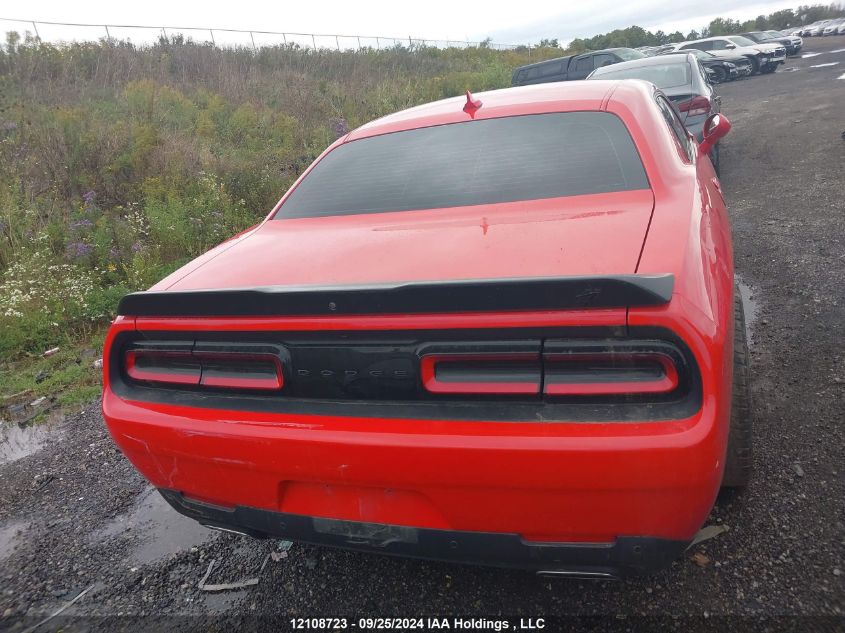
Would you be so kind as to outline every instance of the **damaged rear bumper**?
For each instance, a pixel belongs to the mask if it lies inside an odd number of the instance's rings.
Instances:
[[[452,562],[518,568],[553,575],[587,578],[614,578],[649,574],[666,567],[683,552],[687,545],[685,541],[636,536],[620,537],[609,543],[549,543],[527,542],[516,534],[435,529],[320,518],[241,506],[227,508],[190,499],[175,490],[159,489],[163,497],[179,512],[206,526],[244,534],[258,538],[277,538],[369,552]]]

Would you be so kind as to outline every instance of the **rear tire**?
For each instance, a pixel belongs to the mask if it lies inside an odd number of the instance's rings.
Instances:
[[[716,83],[722,83],[727,81],[728,75],[726,71],[722,66],[716,66],[712,68],[714,74],[713,81]]]
[[[717,176],[720,176],[720,153],[719,144],[717,143],[713,148],[710,154],[710,158]]]
[[[722,486],[726,488],[743,488],[749,483],[752,467],[752,425],[753,413],[750,390],[749,361],[744,312],[739,290],[735,287],[734,296],[734,328],[733,381],[730,426]]]

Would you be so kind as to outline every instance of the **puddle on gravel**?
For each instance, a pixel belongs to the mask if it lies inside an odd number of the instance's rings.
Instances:
[[[0,465],[16,461],[33,454],[42,448],[47,441],[57,430],[53,425],[47,423],[29,426],[23,426],[13,423],[0,423]]]
[[[217,537],[217,533],[202,526],[197,522],[176,512],[155,489],[149,488],[138,497],[130,511],[117,517],[93,536],[95,541],[121,535],[133,535],[137,540],[130,549],[129,558],[133,562],[140,564],[147,564],[202,544]]]
[[[805,53],[800,56],[803,58],[811,58],[823,54],[821,53],[815,52],[811,52],[809,53]]]
[[[818,68],[829,67],[834,66],[839,64],[839,62],[828,62],[830,63],[826,63],[808,66],[811,68]]]
[[[6,526],[0,528],[0,561],[9,557],[22,540],[22,534],[30,525],[24,522],[14,522]]]
[[[745,317],[746,337],[750,347],[752,344],[752,338],[753,330],[759,315],[760,308],[758,300],[754,298],[751,287],[740,280],[737,280],[738,285],[744,310]]]

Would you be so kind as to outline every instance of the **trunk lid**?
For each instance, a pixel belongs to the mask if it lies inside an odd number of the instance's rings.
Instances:
[[[655,201],[650,190],[631,191],[446,209],[268,221],[253,232],[198,265],[178,271],[168,279],[167,289],[175,291],[272,286],[367,284],[412,281],[627,274],[635,272]]]

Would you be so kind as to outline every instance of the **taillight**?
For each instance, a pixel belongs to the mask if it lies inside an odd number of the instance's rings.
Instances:
[[[215,351],[143,349],[131,349],[125,353],[125,371],[130,378],[136,381],[176,386],[190,385],[215,388],[257,390],[280,390],[284,385],[284,375],[280,359],[275,354],[231,351]]]
[[[421,343],[410,339],[381,343],[375,340],[349,346],[324,342],[278,343],[158,340],[137,340],[126,346],[123,358],[123,373],[129,380],[149,386],[217,390],[280,392],[292,399],[320,398],[410,401],[438,399],[449,402],[452,396],[476,396],[482,400],[500,397],[509,401],[560,403],[565,400],[597,402],[606,399],[609,403],[627,399],[667,402],[681,398],[690,391],[692,373],[687,354],[671,341],[658,339],[625,339],[540,338],[493,341],[446,341]]]
[[[125,368],[128,376],[134,380],[152,382],[164,382],[172,384],[189,385],[198,385],[201,377],[201,364],[193,359],[189,353],[163,351],[159,352],[139,351],[128,351],[125,357]]]
[[[490,395],[541,395],[550,397],[631,396],[662,396],[676,391],[681,384],[681,369],[685,364],[682,356],[674,345],[662,341],[576,340],[561,339],[542,341],[540,354],[525,351],[451,352],[445,344],[435,353],[422,353],[420,361],[420,375],[424,390],[433,394]]]
[[[612,352],[601,354],[550,354],[544,358],[545,373],[544,393],[553,396],[664,394],[675,390],[679,383],[677,370],[671,357],[656,353],[625,354]]]
[[[690,100],[678,104],[678,108],[680,112],[685,113],[689,116],[707,115],[710,111],[711,105],[709,98],[702,96],[697,96]]]
[[[524,395],[540,393],[542,371],[538,354],[526,353],[483,353],[479,354],[430,354],[422,357],[420,363],[420,373],[423,386],[428,392],[438,394],[481,394]]]

